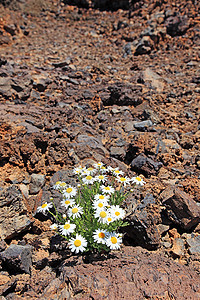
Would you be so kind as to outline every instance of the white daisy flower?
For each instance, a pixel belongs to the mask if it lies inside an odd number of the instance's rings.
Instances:
[[[110,166],[108,166],[107,169],[109,172],[113,172],[114,168]]]
[[[107,168],[103,166],[100,168],[100,173],[104,174],[105,173],[107,172]]]
[[[78,205],[74,205],[73,207],[69,209],[68,213],[69,217],[73,217],[73,219],[79,217],[80,217],[81,214],[83,214],[83,209],[82,207]]]
[[[115,220],[111,215],[110,213],[109,213],[106,219],[106,224],[109,224],[115,221]]]
[[[77,166],[79,167],[74,168],[74,173],[79,175],[80,174],[81,174],[84,169],[82,166]]]
[[[114,206],[113,204],[110,208],[110,212],[111,216],[115,219],[113,220],[123,219],[125,216],[125,212],[122,208],[121,209],[119,205]]]
[[[110,186],[105,186],[103,185],[100,187],[103,193],[107,194],[111,195],[110,194],[114,193],[114,188]]]
[[[71,223],[69,222],[71,221],[66,221],[64,225],[59,225],[59,229],[60,229],[62,235],[66,235],[65,236],[70,234],[74,232],[76,227],[76,225]]]
[[[71,186],[68,186],[68,188],[65,188],[63,192],[63,197],[67,199],[71,197],[74,197],[76,195],[77,191],[77,189]]]
[[[106,239],[106,244],[111,250],[115,250],[120,248],[120,246],[122,243],[122,237],[121,235],[114,232],[111,232]]]
[[[137,176],[138,177],[134,177],[130,180],[137,185],[141,185],[142,186],[146,183],[141,177]]]
[[[87,175],[84,179],[83,177],[83,183],[88,184],[93,184],[94,180],[94,179],[91,175]]]
[[[89,175],[94,175],[92,174],[96,173],[97,170],[94,168],[90,167],[86,169],[86,171],[88,174]]]
[[[54,189],[59,190],[64,190],[66,188],[67,184],[65,182],[57,181],[53,187]]]
[[[99,163],[95,163],[94,166],[93,164],[94,168],[98,169],[103,167],[103,163],[101,162],[97,162]]]
[[[81,176],[85,176],[90,175],[90,172],[86,170],[88,169],[84,168],[81,173]]]
[[[98,219],[98,221],[104,224],[106,223],[106,219],[108,215],[108,212],[107,211],[102,209],[101,211],[100,209],[96,211],[94,215],[94,217]]]
[[[55,222],[54,224],[50,225],[50,229],[53,230],[57,230],[58,226]]]
[[[95,242],[105,244],[106,242],[106,237],[108,236],[108,232],[105,230],[98,229],[93,233],[93,237]]]
[[[37,209],[38,212],[42,212],[40,213],[46,214],[46,212],[48,212],[51,207],[52,209],[53,204],[51,203],[44,202],[46,203],[42,204],[42,206],[39,206]]]
[[[112,171],[113,175],[117,176],[122,175],[125,173],[122,171],[118,169],[120,168],[113,168],[113,169]]]
[[[61,181],[57,181],[53,186],[53,188],[57,190],[58,188],[59,190],[59,186],[61,182]]]
[[[95,200],[92,205],[94,209],[101,209],[99,210],[105,209],[108,204],[108,201],[106,200]]]
[[[73,199],[69,199],[71,198],[62,200],[61,205],[65,207],[67,209],[69,207],[74,205],[75,204],[75,200]]]
[[[125,186],[130,183],[130,178],[126,177],[117,177],[116,180],[121,183]]]
[[[66,216],[68,215],[64,214],[62,215],[63,219],[66,219],[68,217]]]
[[[107,176],[100,174],[102,175],[99,175],[95,176],[94,180],[99,182],[103,182],[103,183],[107,180]]]
[[[95,200],[108,201],[110,196],[108,195],[100,194],[96,194],[94,197]]]
[[[84,252],[85,251],[87,246],[87,242],[85,238],[80,235],[76,234],[76,237],[72,239],[69,240],[69,247],[72,252],[76,252],[76,253],[80,252]]]

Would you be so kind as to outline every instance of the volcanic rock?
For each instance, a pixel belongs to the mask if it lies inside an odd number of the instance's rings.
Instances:
[[[127,234],[127,236],[131,238],[135,244],[139,245],[146,248],[150,250],[154,250],[160,246],[160,234],[158,224],[161,223],[161,219],[159,205],[156,204],[153,195],[149,194],[143,199],[141,203],[137,205],[133,212],[129,214],[128,219],[130,225],[126,227],[125,231]]]
[[[167,299],[172,295],[178,299],[198,299],[199,295],[199,276],[194,271],[187,267],[177,263],[172,260],[165,257],[161,254],[154,252],[150,253],[139,247],[124,247],[121,253],[113,252],[113,257],[103,260],[93,260],[92,263],[85,263],[80,259],[72,257],[65,262],[60,269],[61,274],[60,278],[64,280],[71,289],[71,295],[83,294],[84,299],[92,298],[95,299],[128,299],[130,298],[139,299],[145,296],[152,299],[155,297]],[[183,277],[188,279],[183,281]],[[118,277],[120,280],[116,281]]]
[[[2,239],[10,239],[16,236],[30,227],[32,221],[31,220],[28,215],[28,212],[26,207],[23,201],[23,197],[20,191],[17,186],[14,185],[2,191],[0,195],[0,235]]]
[[[180,225],[182,228],[187,230],[197,225],[200,221],[200,208],[194,200],[186,193],[177,188],[172,186],[163,191],[161,195],[162,203],[166,206],[167,210],[168,218],[173,222],[176,224]]]
[[[31,274],[30,273],[30,268],[32,264],[31,257],[32,256],[31,252],[31,248],[30,246],[26,246],[16,245],[12,244],[12,245],[2,252],[0,254],[0,259],[3,263],[3,267],[7,270],[13,274],[13,273],[18,272],[23,272]]]

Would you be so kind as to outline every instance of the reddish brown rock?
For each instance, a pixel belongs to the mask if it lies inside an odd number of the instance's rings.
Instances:
[[[166,206],[167,212],[169,219],[173,221],[174,223],[178,224],[185,229],[189,229],[196,225],[200,222],[200,208],[194,200],[187,194],[179,189],[172,186],[163,191],[161,195],[162,203]]]
[[[73,296],[76,300],[81,293],[82,299],[87,299],[91,298],[98,299],[139,299],[144,297],[151,299],[168,299],[172,296],[178,299],[197,299],[200,295],[199,275],[189,268],[175,262],[171,259],[169,259],[158,253],[150,253],[139,247],[134,248],[130,247],[124,247],[121,253],[117,252],[113,253],[113,257],[99,261],[93,261],[92,264],[86,264],[80,259],[73,257],[66,261],[61,268],[61,276],[70,288]]]

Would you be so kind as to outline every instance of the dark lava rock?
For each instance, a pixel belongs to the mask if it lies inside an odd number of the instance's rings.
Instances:
[[[133,213],[129,215],[128,220],[131,225],[125,227],[125,231],[128,237],[132,239],[136,245],[139,245],[150,250],[156,250],[160,245],[160,237],[159,230],[157,224],[161,223],[160,215],[159,210],[159,206],[155,202],[155,200],[152,194],[148,194],[136,208]]]
[[[157,162],[148,157],[143,154],[138,155],[136,158],[132,160],[131,165],[131,169],[136,172],[139,173],[146,175],[144,176],[156,175],[160,168],[161,168],[162,164],[161,162]]]
[[[154,42],[149,36],[146,36],[142,37],[142,38],[137,45],[135,49],[134,55],[137,56],[137,55],[150,54],[154,47]]]
[[[23,272],[30,274],[30,268],[32,264],[31,258],[32,256],[31,247],[29,246],[24,246],[12,244],[9,248],[0,253],[0,259],[3,263],[3,267],[11,273],[19,272],[20,273],[25,273]]]
[[[184,229],[188,230],[197,225],[200,221],[200,208],[194,200],[186,193],[175,187],[168,187],[167,189],[163,191],[161,195],[162,203],[166,206],[168,218],[174,223],[179,225]]]
[[[189,20],[187,16],[170,16],[170,17],[166,19],[165,24],[167,29],[167,33],[172,36],[172,37],[181,35],[185,33],[189,27]]]
[[[119,82],[117,82],[117,83],[110,86],[106,89],[102,91],[99,93],[100,97],[101,98],[104,105],[117,105],[121,106],[126,105],[132,105],[136,106],[142,103],[142,87],[139,85],[126,84]]]

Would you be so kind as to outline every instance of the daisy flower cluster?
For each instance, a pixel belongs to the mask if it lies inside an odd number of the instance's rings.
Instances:
[[[97,252],[115,250],[120,249],[122,242],[122,235],[118,232],[120,228],[129,224],[124,221],[126,214],[125,210],[120,206],[129,193],[125,191],[126,186],[141,185],[146,184],[141,177],[128,178],[119,168],[105,167],[101,161],[88,168],[80,166],[74,168],[74,175],[78,177],[79,183],[76,187],[69,185],[64,182],[59,181],[54,184],[54,189],[59,191],[62,195],[61,205],[65,213],[60,214],[56,208],[52,197],[50,203],[45,203],[38,207],[38,212],[47,213],[51,214],[55,222],[49,227],[60,235],[68,240],[68,246],[71,251],[76,253],[90,251]]]

